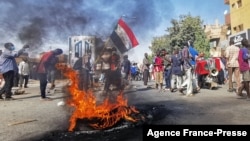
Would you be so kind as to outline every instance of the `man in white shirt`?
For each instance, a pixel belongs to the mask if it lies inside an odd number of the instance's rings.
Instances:
[[[24,60],[20,62],[18,68],[19,66],[19,71],[20,81],[19,79],[20,83],[20,89],[22,89],[23,85],[24,82],[24,88],[28,88],[28,83],[30,71],[28,62],[28,58],[26,57],[21,58]]]
[[[238,58],[240,48],[234,45],[234,41],[232,40],[230,40],[229,45],[231,45],[227,47],[225,51],[225,56],[227,60],[226,62],[226,66],[228,70],[229,81],[228,85],[229,87],[228,91],[231,92],[235,91],[234,90],[233,85],[233,77],[234,75],[234,79],[236,82],[236,91],[238,91],[238,87],[239,88],[241,84],[240,79],[240,74]]]

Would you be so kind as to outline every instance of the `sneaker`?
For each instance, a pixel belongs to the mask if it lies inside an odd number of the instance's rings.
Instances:
[[[48,97],[44,97],[46,98],[41,98],[41,100],[46,101],[52,101],[52,99]]]
[[[30,88],[28,86],[24,86],[24,88]]]

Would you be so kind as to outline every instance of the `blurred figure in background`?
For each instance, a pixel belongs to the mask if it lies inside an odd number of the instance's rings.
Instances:
[[[129,59],[128,60],[128,55],[124,55],[122,65],[121,63],[122,71],[124,74],[124,78],[122,78],[128,81],[130,73],[131,68],[129,67],[131,67],[131,63]]]
[[[150,64],[149,60],[148,55],[147,53],[144,53],[143,64],[142,68],[143,74],[143,80],[144,86],[146,86],[147,89],[148,87],[149,73],[149,68]]]
[[[131,80],[135,80],[135,78],[138,72],[139,71],[136,63],[133,63],[130,70],[131,74]]]
[[[28,88],[27,84],[28,86],[28,84],[30,73],[29,65],[28,62],[28,58],[26,57],[21,58],[23,59],[19,64],[19,71],[20,81],[19,88],[22,89],[24,85],[24,88]]]

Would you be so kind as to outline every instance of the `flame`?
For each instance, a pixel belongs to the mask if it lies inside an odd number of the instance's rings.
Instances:
[[[69,131],[73,131],[76,125],[77,118],[78,119],[86,119],[95,121],[97,123],[90,123],[89,125],[94,128],[97,129],[103,129],[114,126],[114,125],[122,119],[129,120],[127,121],[135,122],[139,120],[130,116],[133,113],[138,113],[140,112],[136,110],[136,108],[132,106],[128,106],[127,101],[124,97],[122,92],[119,93],[116,98],[116,101],[111,103],[109,99],[110,98],[105,98],[102,104],[97,105],[95,96],[91,90],[87,91],[82,91],[78,89],[78,83],[79,77],[78,79],[76,71],[66,65],[58,64],[57,63],[57,68],[63,72],[64,76],[66,76],[69,80],[70,78],[71,83],[68,88],[69,92],[71,96],[67,103],[68,105],[72,106],[74,110],[71,116],[70,121]],[[94,119],[99,119],[97,120]]]

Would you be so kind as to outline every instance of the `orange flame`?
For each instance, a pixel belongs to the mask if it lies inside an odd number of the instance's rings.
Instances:
[[[136,108],[131,106],[129,107],[127,103],[127,99],[124,98],[122,92],[119,93],[116,98],[116,101],[111,103],[109,99],[107,97],[101,104],[97,105],[96,100],[96,98],[91,90],[87,91],[87,92],[79,90],[78,87],[78,83],[79,77],[78,79],[76,71],[65,65],[59,64],[58,63],[57,68],[62,71],[65,76],[71,81],[71,85],[68,88],[71,97],[68,101],[68,104],[73,107],[74,107],[74,110],[71,116],[70,121],[69,131],[73,131],[76,125],[77,118],[78,119],[87,119],[89,120],[98,119],[97,123],[90,123],[90,126],[96,129],[103,129],[114,126],[114,125],[122,119],[125,119],[129,121],[135,122],[139,119],[136,119],[130,116],[130,114],[135,113],[139,113],[136,109]]]

